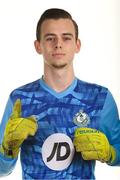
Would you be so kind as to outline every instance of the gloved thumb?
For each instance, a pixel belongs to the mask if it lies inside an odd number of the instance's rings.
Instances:
[[[19,99],[18,98],[14,104],[12,113],[11,118],[12,119],[21,117],[21,100]]]

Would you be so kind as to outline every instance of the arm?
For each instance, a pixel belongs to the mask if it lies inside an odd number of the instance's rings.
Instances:
[[[81,154],[84,160],[98,160],[102,162],[105,162],[111,166],[120,165],[120,121],[119,119],[117,107],[115,102],[110,92],[108,91],[105,101],[104,105],[101,112],[99,124],[99,130],[91,128],[85,127],[81,128],[77,128],[75,131],[74,146],[75,144],[76,150],[77,152],[81,152]]]
[[[1,172],[0,176],[3,176],[8,174],[11,173],[16,163],[20,149],[21,146],[24,141],[24,140],[28,138],[28,136],[34,136],[37,130],[37,122],[35,118],[35,117],[32,116],[25,118],[22,117],[22,107],[21,100],[19,99],[17,99],[14,104],[14,106],[12,105],[11,107],[11,103],[10,99],[7,105],[6,112],[10,112],[7,114],[5,113],[1,126],[2,133],[1,134],[1,143],[0,150],[1,154],[0,171]],[[12,112],[11,110],[12,108]],[[9,113],[9,117],[8,115]]]
[[[120,165],[120,122],[118,112],[118,110],[114,99],[110,92],[108,90],[108,92],[105,103],[103,109],[101,113],[100,128],[101,131],[106,134],[107,138],[108,138],[109,142],[115,149],[116,153],[116,157],[113,163],[109,164],[110,165],[115,166]]]
[[[10,174],[14,168],[17,160],[17,158],[9,158],[5,156],[1,153],[0,154],[0,177],[3,176]],[[6,106],[5,110],[0,126],[0,144],[2,144],[3,137],[6,124],[12,112],[13,106],[13,105],[10,98],[9,99]]]

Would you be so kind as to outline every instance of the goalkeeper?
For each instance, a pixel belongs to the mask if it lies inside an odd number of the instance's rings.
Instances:
[[[95,172],[95,160],[98,160],[112,166],[120,166],[120,124],[118,112],[115,101],[109,90],[102,86],[82,81],[75,77],[73,65],[74,55],[80,51],[81,43],[78,37],[78,27],[76,23],[68,12],[62,9],[51,8],[45,11],[40,18],[37,25],[36,32],[35,48],[38,54],[42,55],[44,62],[44,74],[40,79],[17,88],[11,92],[0,127],[0,176],[5,176],[11,173],[13,170],[17,161],[19,152],[20,152],[21,165],[22,169],[22,178],[31,180],[35,179],[46,180],[52,179],[61,180],[76,180],[95,179],[94,170]]]

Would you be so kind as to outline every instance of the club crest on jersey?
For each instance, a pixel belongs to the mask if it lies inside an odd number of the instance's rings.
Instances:
[[[73,119],[73,121],[77,126],[81,127],[85,127],[90,123],[90,119],[88,115],[89,114],[87,114],[82,110],[80,110],[75,116]]]

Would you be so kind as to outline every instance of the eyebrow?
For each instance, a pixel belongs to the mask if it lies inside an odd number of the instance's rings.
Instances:
[[[48,33],[43,36],[45,37],[52,36],[56,36],[56,34],[52,33]],[[71,33],[62,33],[63,36],[69,36],[73,37],[73,34]]]
[[[61,35],[69,36],[73,37],[73,34],[71,33],[64,33]]]
[[[44,35],[44,37],[53,36],[55,36],[55,34],[53,33],[48,33]]]

